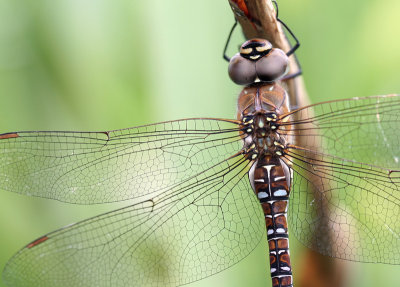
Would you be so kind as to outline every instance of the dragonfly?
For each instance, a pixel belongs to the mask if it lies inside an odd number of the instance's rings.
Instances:
[[[263,239],[268,241],[272,286],[293,286],[288,237],[289,231],[306,246],[324,255],[353,261],[394,264],[400,264],[400,174],[399,157],[400,95],[390,95],[330,101],[292,109],[283,82],[292,76],[287,74],[288,58],[293,51],[284,52],[262,39],[251,39],[242,45],[239,53],[230,59],[229,74],[233,82],[245,86],[238,98],[237,119],[207,118],[189,118],[117,130],[93,132],[47,131],[12,132],[0,134],[0,189],[25,195],[47,198],[75,204],[94,204],[127,201],[127,206],[82,221],[49,233],[29,243],[13,256],[4,268],[3,279],[7,286],[179,286],[205,278],[228,268],[244,259]]]

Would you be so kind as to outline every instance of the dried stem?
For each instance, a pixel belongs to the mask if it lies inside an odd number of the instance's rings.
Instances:
[[[247,39],[256,38],[261,38],[266,39],[271,42],[274,47],[277,47],[285,51],[289,51],[291,47],[289,42],[284,33],[280,24],[276,19],[276,15],[275,8],[271,0],[228,0],[236,18],[241,26],[244,34]],[[339,287],[344,286],[346,277],[346,272],[347,268],[343,265],[343,261],[337,260],[320,255],[308,249],[295,268],[295,274],[296,286],[305,287],[316,287],[320,286]],[[307,106],[310,102],[306,92],[304,83],[302,77],[300,76],[293,79],[286,81],[287,87],[286,87],[289,94],[291,106],[298,107]],[[300,70],[293,55],[290,58],[290,69],[289,73],[294,73]],[[301,137],[296,144],[302,145]],[[324,208],[326,204],[322,203],[320,208]],[[318,197],[317,191],[314,190],[314,195]],[[321,211],[321,215],[328,213]],[[329,216],[324,220],[329,220]]]

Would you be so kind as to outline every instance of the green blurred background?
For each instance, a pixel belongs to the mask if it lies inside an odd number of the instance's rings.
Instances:
[[[227,0],[186,1],[182,0],[113,1],[59,0],[0,0],[0,132],[23,130],[105,130],[186,117],[235,117],[235,100],[241,88],[231,83],[226,73],[227,65],[220,56],[233,19]],[[313,0],[297,1],[279,0],[281,17],[293,30],[303,44],[297,55],[301,61],[308,92],[313,102],[341,98],[400,92],[399,66],[400,62],[400,43],[399,30],[400,0],[347,0],[327,1]],[[76,206],[52,201],[21,196],[2,191],[0,195],[0,268],[20,248],[30,241],[54,229],[113,208],[117,206]],[[265,245],[260,245],[257,250],[232,268],[189,286],[270,286]],[[349,263],[354,273],[351,286],[398,286],[400,281],[400,266]],[[295,263],[304,251],[293,237],[291,255]],[[237,31],[230,54],[243,39]]]

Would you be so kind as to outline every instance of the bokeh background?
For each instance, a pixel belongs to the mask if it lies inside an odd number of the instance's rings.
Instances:
[[[182,0],[111,1],[95,0],[0,0],[0,132],[24,130],[107,130],[166,120],[188,117],[235,117],[235,99],[241,88],[231,83],[227,75],[227,63],[222,60],[222,50],[233,19],[227,0],[186,1]],[[296,1],[280,0],[280,16],[290,26],[303,45],[298,52],[309,94],[313,102],[346,97],[363,96],[400,92],[400,24],[398,20],[400,13],[400,0],[347,0],[328,1],[310,0]],[[97,206],[78,206],[47,200],[26,197],[0,191],[0,270],[16,251],[30,241],[61,226],[113,209],[117,205]],[[252,254],[231,268],[207,279],[194,283],[189,286],[270,286],[265,245],[260,245]],[[400,266],[350,263],[354,275],[348,286],[398,286],[400,279]],[[292,255],[295,265],[305,250],[292,238]],[[237,30],[233,40],[231,55],[243,39]]]

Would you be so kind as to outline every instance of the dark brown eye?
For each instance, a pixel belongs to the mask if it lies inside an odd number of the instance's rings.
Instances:
[[[286,74],[288,66],[288,57],[281,49],[273,48],[269,53],[260,59],[256,63],[256,74],[260,81],[271,82],[276,80],[280,78]]]
[[[252,61],[244,58],[238,53],[236,55],[231,58],[228,69],[229,77],[230,75],[231,80],[237,84],[242,85],[247,85],[253,83],[256,79],[256,69],[255,62]]]

